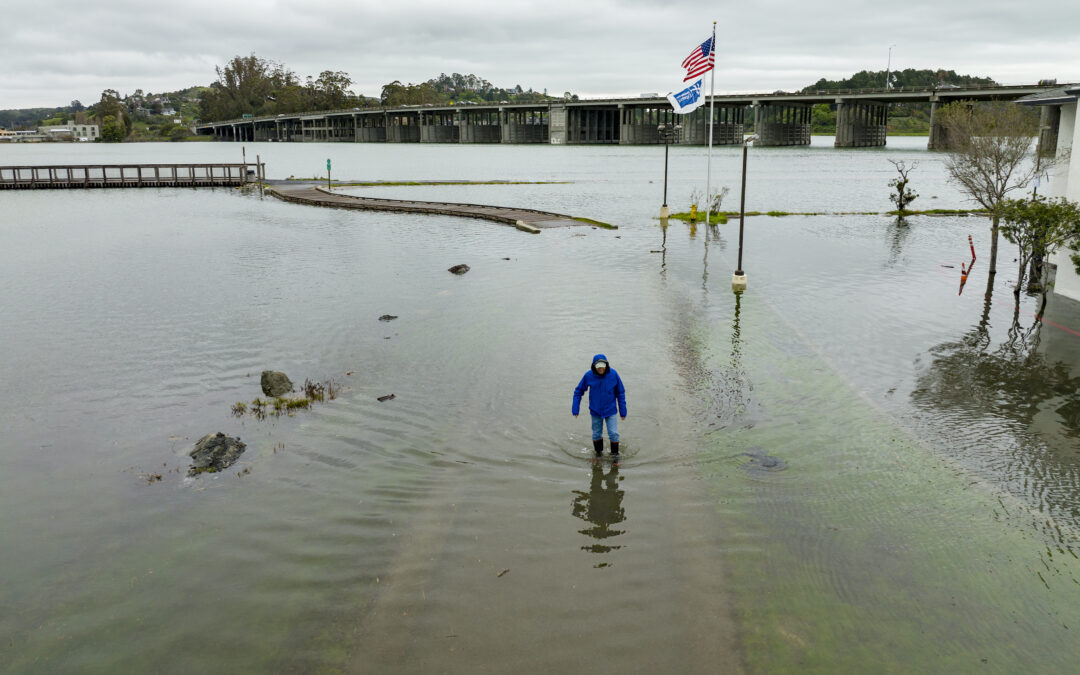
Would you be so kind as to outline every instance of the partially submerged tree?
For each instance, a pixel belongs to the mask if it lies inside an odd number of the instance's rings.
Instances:
[[[1019,264],[1017,284],[1014,289],[1014,296],[1019,296],[1029,264],[1036,252],[1048,257],[1066,244],[1080,241],[1080,204],[1063,198],[1047,199],[1036,197],[1029,200],[1006,200],[1000,204],[1001,232],[1008,241],[1017,245],[1019,250]],[[1028,291],[1041,291],[1041,280],[1031,277]]]
[[[919,196],[915,191],[908,189],[909,179],[909,173],[919,166],[915,160],[909,168],[903,160],[896,161],[892,160],[888,160],[898,172],[899,176],[889,182],[889,186],[895,189],[895,193],[890,195],[890,200],[897,206],[897,215],[903,217],[906,213],[908,204]]]
[[[992,220],[989,274],[995,275],[1000,217],[1000,205],[1010,192],[1022,189],[1030,183],[1036,174],[1036,162],[1028,161],[1033,153],[1033,139],[1038,129],[1038,120],[1033,111],[1010,102],[973,103],[968,101],[958,101],[945,106],[936,113],[936,120],[946,132],[947,153],[946,164],[950,177],[968,196],[990,212]]]

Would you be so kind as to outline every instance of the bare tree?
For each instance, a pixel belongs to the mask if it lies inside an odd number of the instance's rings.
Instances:
[[[1038,119],[1032,111],[1010,102],[973,103],[968,101],[958,101],[947,105],[934,114],[945,133],[948,154],[945,163],[951,179],[973,200],[989,211],[992,219],[989,275],[996,274],[996,264],[1001,203],[1009,193],[1026,187],[1036,175],[1036,163],[1029,160],[1033,153],[1033,139],[1038,129]],[[1048,169],[1044,162],[1040,170]]]
[[[914,161],[909,168],[903,160],[896,161],[892,160],[888,160],[898,172],[898,177],[889,182],[889,186],[896,189],[896,193],[890,195],[890,199],[897,206],[898,216],[903,217],[906,212],[906,206],[911,202],[918,197],[917,193],[907,188],[909,181],[909,173],[918,167],[918,161]]]

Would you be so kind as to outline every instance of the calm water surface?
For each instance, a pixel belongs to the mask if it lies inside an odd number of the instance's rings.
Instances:
[[[1080,306],[1053,296],[1039,325],[1035,298],[1011,302],[1012,255],[1003,243],[997,283],[987,301],[988,225],[983,219],[920,217],[902,226],[883,216],[748,218],[744,262],[751,287],[739,297],[729,291],[737,250],[737,222],[715,228],[658,224],[663,154],[659,148],[248,144],[274,178],[318,176],[331,156],[336,177],[362,180],[491,179],[571,181],[567,184],[362,188],[356,194],[529,206],[618,223],[620,230],[564,229],[533,236],[483,221],[304,208],[227,189],[0,193],[0,428],[0,570],[0,665],[9,672],[554,672],[583,667],[600,672],[1068,671],[1076,666],[1080,603]],[[891,139],[886,149],[837,151],[819,137],[809,149],[751,149],[748,210],[885,211],[893,159],[917,160],[918,208],[966,207],[923,139]],[[622,425],[624,462],[592,464],[587,421],[569,416],[570,393],[594,353],[605,352],[628,385],[630,416]],[[239,144],[3,146],[0,164],[239,160]],[[230,407],[257,397],[263,368],[342,385],[339,398],[291,418],[235,418]],[[214,430],[240,436],[249,446],[239,463],[223,474],[184,479],[193,441]],[[703,190],[704,148],[672,148],[669,204],[680,211],[694,188]],[[714,181],[734,188],[726,206],[737,207],[739,149],[714,149]],[[970,233],[980,259],[961,295],[957,291]],[[460,278],[445,271],[459,262],[473,268]]]

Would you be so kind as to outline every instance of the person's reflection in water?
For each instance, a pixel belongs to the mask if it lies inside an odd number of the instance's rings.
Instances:
[[[618,475],[619,467],[617,463],[610,464],[609,470],[604,473],[604,462],[597,460],[593,462],[589,492],[575,491],[572,509],[572,515],[593,524],[579,532],[597,541],[589,545],[581,546],[582,550],[600,554],[607,553],[622,547],[604,542],[622,534],[626,531],[612,527],[626,519],[622,502],[625,492],[618,487],[622,478]],[[608,563],[599,563],[596,567],[608,566]]]

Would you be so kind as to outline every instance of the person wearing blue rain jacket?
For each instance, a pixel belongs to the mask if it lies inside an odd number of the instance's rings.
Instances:
[[[610,443],[612,457],[618,458],[620,439],[616,414],[625,421],[627,414],[627,408],[624,385],[619,375],[609,364],[605,354],[597,354],[593,357],[591,368],[584,375],[574,391],[572,403],[572,414],[575,418],[579,415],[582,396],[589,390],[589,410],[592,420],[592,435],[595,455],[599,457],[603,451],[603,427],[606,422]]]

